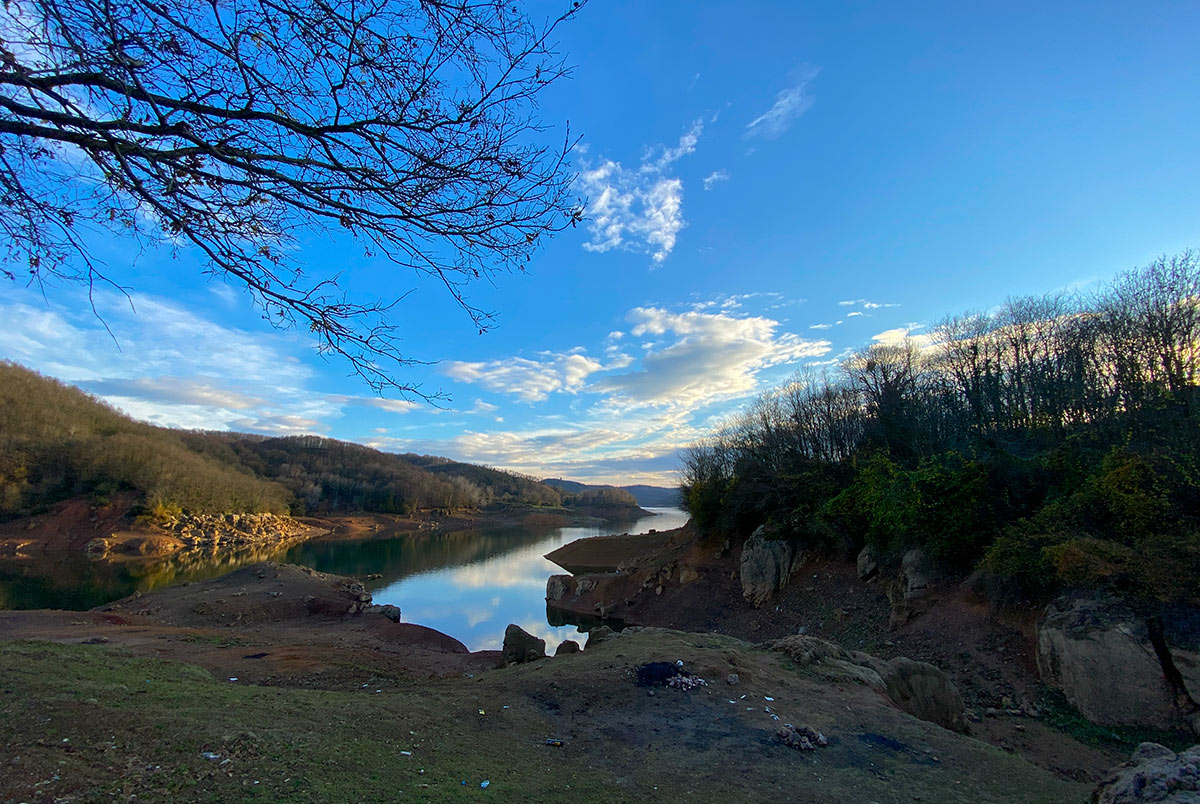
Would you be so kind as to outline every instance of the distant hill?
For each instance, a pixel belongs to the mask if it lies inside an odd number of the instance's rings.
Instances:
[[[617,487],[588,485],[580,482],[556,478],[543,479],[544,484],[575,493],[582,493],[588,490],[606,488],[620,490],[629,493],[639,507],[678,507],[680,502],[678,489],[645,485],[634,485]]]
[[[679,488],[660,487],[647,485],[632,485],[620,487],[632,494],[640,506],[647,507],[679,507],[681,502]]]
[[[400,455],[318,436],[269,437],[242,433],[176,430],[138,422],[82,391],[13,363],[0,361],[0,521],[27,516],[66,499],[87,498],[102,502],[118,492],[133,492],[145,511],[181,509],[193,513],[271,512],[300,514],[361,511],[403,513],[432,508],[466,509],[504,503],[544,506],[636,507],[634,496],[614,488],[560,489],[519,474],[432,456]]]

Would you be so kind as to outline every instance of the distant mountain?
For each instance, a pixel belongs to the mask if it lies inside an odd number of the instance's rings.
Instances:
[[[679,492],[677,488],[671,488],[646,485],[635,485],[615,487],[590,485],[579,482],[557,478],[543,479],[542,483],[570,493],[582,493],[587,490],[614,488],[630,493],[640,507],[678,507],[680,503]]]
[[[679,507],[681,503],[679,489],[646,485],[633,485],[620,487],[632,494],[641,507]]]

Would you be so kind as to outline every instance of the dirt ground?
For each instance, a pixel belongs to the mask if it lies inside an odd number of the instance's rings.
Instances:
[[[626,580],[613,580],[575,603],[580,618],[587,621],[595,603],[605,597],[614,617],[626,624],[725,634],[755,643],[803,633],[886,658],[904,656],[934,664],[949,673],[968,708],[973,736],[1000,749],[1013,752],[1065,779],[1095,783],[1112,767],[1127,759],[1140,736],[1111,733],[1096,727],[1084,740],[1046,713],[1048,691],[1038,681],[1034,638],[1035,610],[998,612],[963,587],[949,584],[933,593],[931,609],[896,630],[888,630],[890,606],[881,580],[860,581],[854,562],[826,558],[810,559],[775,597],[756,610],[743,600],[736,550],[699,542],[689,527],[669,534],[666,548],[635,560],[638,570]],[[577,541],[574,560],[587,562],[586,548]]]
[[[1090,786],[1058,777],[1011,753],[910,717],[866,687],[820,680],[790,666],[783,655],[729,636],[646,629],[610,638],[575,654],[498,670],[496,653],[468,653],[458,642],[425,628],[393,622],[348,579],[268,563],[253,565],[219,579],[171,587],[87,613],[0,611],[0,801],[459,801],[489,795],[500,801],[643,801],[647,800],[869,802],[1084,802]],[[678,662],[710,683],[689,691],[636,686],[632,670],[650,660]],[[807,753],[784,746],[774,734],[781,722],[808,725],[828,736],[828,746]],[[724,682],[730,672],[740,675],[736,687]]]

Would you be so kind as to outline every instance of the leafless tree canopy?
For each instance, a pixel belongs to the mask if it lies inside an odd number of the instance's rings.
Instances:
[[[523,266],[543,237],[577,221],[579,210],[570,194],[569,135],[550,144],[536,114],[536,96],[567,71],[548,37],[580,4],[539,26],[511,3],[466,0],[11,0],[0,14],[0,224],[8,253],[1,269],[10,279],[40,284],[59,279],[93,285],[108,278],[87,247],[92,231],[103,228],[120,233],[140,245],[160,240],[202,252],[211,271],[243,284],[276,324],[308,327],[328,352],[341,354],[376,388],[417,391],[394,380],[396,369],[413,361],[398,350],[388,302],[352,302],[332,277],[303,275],[295,246],[300,233],[334,229],[352,232],[367,253],[442,281],[480,329],[488,328],[490,315],[467,302],[462,285],[475,278]]]

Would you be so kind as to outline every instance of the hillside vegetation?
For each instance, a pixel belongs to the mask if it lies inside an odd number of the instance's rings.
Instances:
[[[431,456],[398,455],[318,436],[273,438],[251,434],[175,430],[137,422],[82,391],[12,363],[0,362],[0,520],[30,515],[62,500],[84,497],[103,502],[118,492],[134,492],[146,513],[180,510],[196,513],[263,512],[303,514],[363,511],[407,514],[419,509],[473,509],[498,504],[565,506],[637,505],[627,493],[607,503],[599,495],[564,492],[522,475]]]
[[[829,375],[805,375],[764,395],[712,437],[690,448],[684,459],[682,497],[697,523],[705,528],[745,533],[770,520],[776,533],[850,555],[867,545],[886,560],[917,546],[948,569],[965,575],[977,568],[995,600],[1035,600],[1065,589],[1105,589],[1148,600],[1200,602],[1200,373],[1200,256],[1189,251],[1123,274],[1096,292],[1009,299],[995,311],[948,317],[926,337],[863,348]]]

